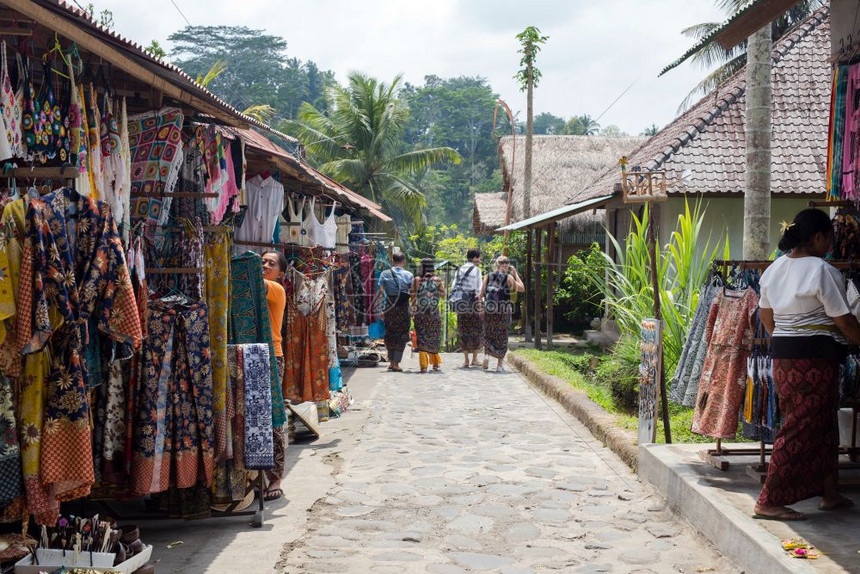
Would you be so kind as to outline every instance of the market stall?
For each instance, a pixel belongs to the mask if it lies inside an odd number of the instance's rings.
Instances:
[[[0,521],[7,523],[55,529],[66,516],[65,503],[89,499],[112,511],[111,500],[144,499],[152,516],[195,518],[242,512],[260,491],[254,525],[262,525],[264,477],[282,464],[286,439],[278,437],[294,404],[315,403],[322,419],[349,406],[338,355],[350,346],[350,336],[371,322],[353,303],[372,298],[374,266],[363,261],[378,245],[363,232],[368,218],[391,221],[376,205],[315,171],[300,158],[298,142],[231,108],[174,67],[160,61],[127,40],[97,26],[85,13],[56,2],[0,1],[0,107],[0,416],[4,430],[0,460]],[[268,249],[287,256],[285,317],[270,316],[261,253]],[[61,531],[45,530],[39,547],[72,549]],[[110,522],[91,517],[89,530],[102,529],[100,547],[111,547]],[[348,264],[357,258],[359,267],[353,275]]]

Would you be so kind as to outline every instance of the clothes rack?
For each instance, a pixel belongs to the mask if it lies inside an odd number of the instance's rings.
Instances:
[[[135,193],[130,195],[131,199],[146,198],[156,198],[156,199],[165,197],[176,198],[219,198],[221,194],[215,193],[177,192],[164,192],[162,193]]]
[[[198,274],[202,273],[206,270],[201,267],[166,267],[162,268],[154,267],[145,267],[145,273],[154,275],[161,274]]]

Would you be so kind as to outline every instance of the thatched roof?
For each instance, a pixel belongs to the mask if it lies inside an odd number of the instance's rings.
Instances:
[[[825,5],[775,43],[772,52],[772,79],[773,109],[771,192],[773,196],[824,194],[831,85],[831,68],[827,61],[830,54],[830,9]],[[678,182],[669,189],[670,194],[692,193],[713,196],[735,196],[744,194],[746,161],[745,130],[745,73],[742,69],[628,156],[630,165],[649,170],[665,170],[669,180]],[[609,169],[585,192],[594,196],[611,194],[620,180],[620,173]]]
[[[534,215],[555,209],[572,200],[587,199],[581,192],[611,166],[616,166],[620,157],[628,154],[645,142],[647,138],[632,137],[578,136],[552,136],[538,135],[533,140],[532,193],[530,214]],[[524,219],[523,206],[523,181],[525,149],[525,136],[516,136],[516,150],[513,136],[504,136],[499,143],[499,151],[503,180],[503,190],[512,189],[511,223]],[[485,234],[505,224],[506,193],[476,194],[475,202],[474,225],[476,233]]]

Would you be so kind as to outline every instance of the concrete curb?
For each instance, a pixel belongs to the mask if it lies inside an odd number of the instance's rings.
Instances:
[[[574,416],[587,427],[594,437],[603,442],[635,472],[638,467],[639,451],[636,434],[618,427],[616,423],[617,418],[594,402],[583,392],[575,389],[563,379],[543,373],[534,363],[513,353],[509,353],[506,360],[519,371],[535,386],[548,396],[562,405],[567,412]]]

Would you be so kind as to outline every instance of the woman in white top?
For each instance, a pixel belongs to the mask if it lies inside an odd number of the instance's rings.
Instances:
[[[829,215],[815,208],[799,212],[791,224],[783,224],[783,236],[779,244],[780,251],[790,252],[776,260],[761,276],[760,319],[772,337],[773,375],[784,423],[775,441],[766,481],[754,509],[755,518],[788,521],[803,520],[805,515],[786,506],[816,496],[822,496],[818,509],[828,511],[849,508],[854,502],[838,493],[838,374],[845,342],[860,344],[860,323],[848,310],[843,277],[837,270],[822,259],[831,248],[833,234]]]
[[[472,355],[471,366],[478,366],[478,353],[483,345],[483,324],[478,296],[482,285],[482,274],[479,266],[481,262],[481,252],[477,249],[470,249],[467,253],[467,262],[458,269],[451,286],[450,299],[457,313],[457,321],[459,344],[464,356],[463,368],[469,368],[469,355]]]

